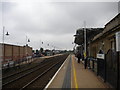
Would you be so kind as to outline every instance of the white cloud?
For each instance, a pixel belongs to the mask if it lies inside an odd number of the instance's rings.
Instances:
[[[47,43],[50,43],[57,47],[61,47],[61,49],[67,48],[68,49],[72,49],[73,45],[72,44],[73,40],[73,36],[75,33],[76,29],[83,27],[83,22],[85,19],[87,23],[87,27],[104,27],[105,23],[106,23],[111,19],[117,14],[117,3],[93,3],[80,3],[70,2],[72,3],[64,2],[58,3],[53,2],[49,3],[43,2],[45,3],[33,2],[4,2],[3,5],[3,24],[6,28],[6,31],[9,31],[10,35],[8,39],[8,36],[5,40],[6,42],[11,43],[17,43],[21,45],[25,44],[25,36],[27,35],[31,40],[31,42],[29,44],[35,49],[40,47],[40,40],[46,43],[46,47]]]
[[[3,0],[1,1],[8,2],[118,2],[120,0]]]

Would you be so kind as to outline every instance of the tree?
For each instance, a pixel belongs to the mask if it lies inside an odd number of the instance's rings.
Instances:
[[[42,47],[41,46],[40,51],[42,54],[44,49]]]

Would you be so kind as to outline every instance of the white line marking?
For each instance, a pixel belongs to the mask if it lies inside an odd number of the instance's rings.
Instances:
[[[57,75],[58,73],[61,69],[67,60],[70,55],[67,57],[67,58],[58,70],[55,74],[50,81],[46,86],[44,89],[45,90],[48,88]]]

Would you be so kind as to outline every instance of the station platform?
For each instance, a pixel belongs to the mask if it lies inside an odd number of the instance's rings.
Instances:
[[[53,57],[63,55],[61,54],[58,54],[50,56],[45,56],[36,58],[32,58],[26,61],[20,63],[20,65],[26,64],[29,63],[37,63],[43,61],[44,59]],[[17,66],[17,65],[16,64],[16,66]]]
[[[56,73],[50,81],[45,88],[45,89],[52,88],[79,88],[77,89],[82,88],[109,88],[109,86],[93,72],[89,69],[84,69],[84,66],[82,62],[78,63],[76,57],[73,55],[69,55],[68,57]]]

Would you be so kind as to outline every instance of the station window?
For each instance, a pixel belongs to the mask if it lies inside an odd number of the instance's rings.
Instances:
[[[111,49],[114,50],[115,50],[115,41],[111,41]]]

